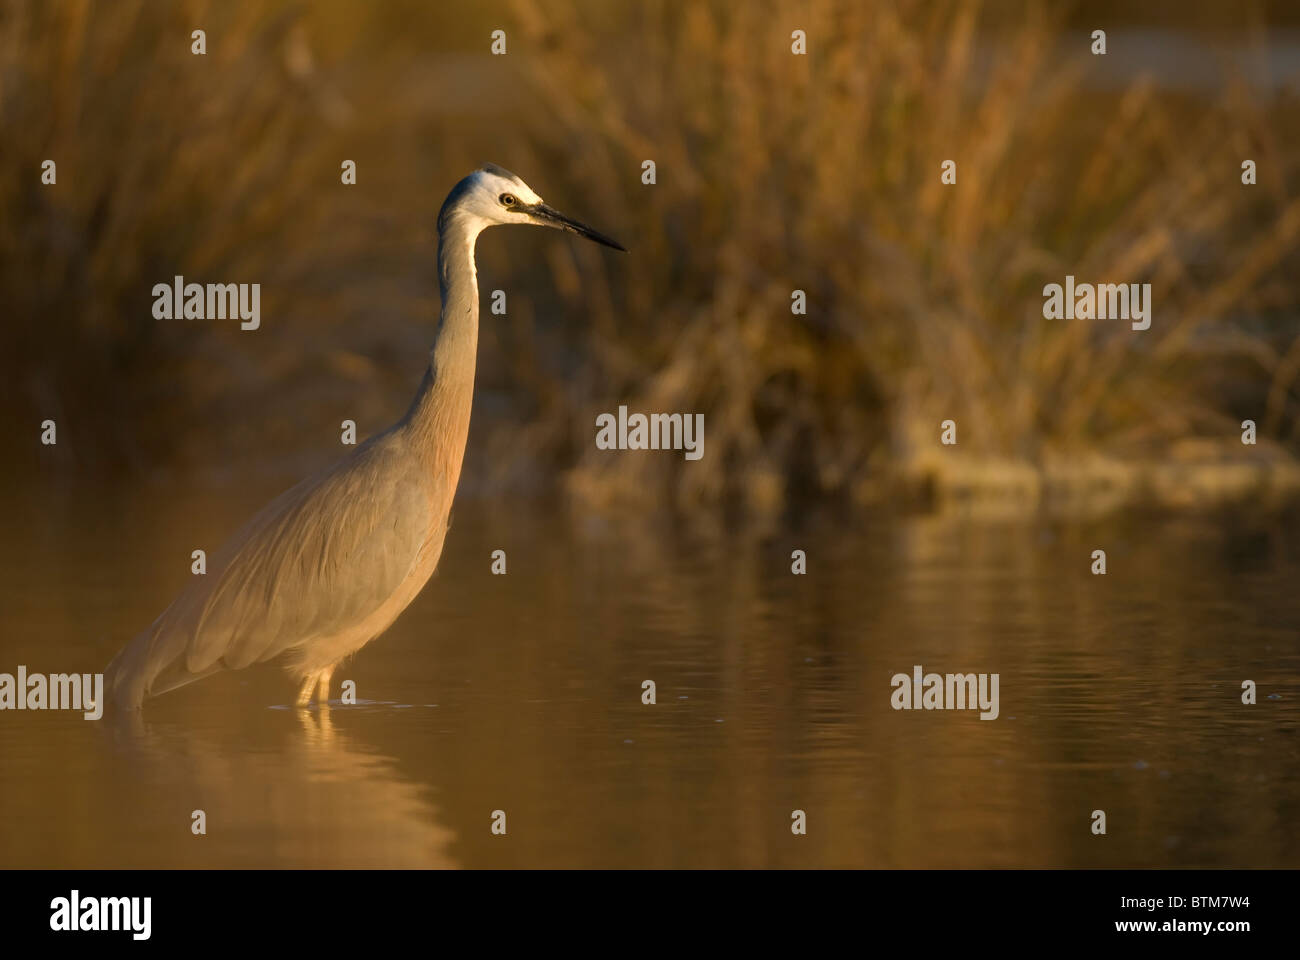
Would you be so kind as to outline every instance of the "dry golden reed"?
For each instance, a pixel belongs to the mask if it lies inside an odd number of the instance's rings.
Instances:
[[[0,2],[0,282],[8,310],[0,369],[11,391],[6,428],[24,437],[43,416],[63,416],[79,468],[135,477],[171,466],[299,465],[331,454],[329,438],[344,415],[372,433],[399,415],[419,375],[436,315],[432,222],[446,189],[472,165],[491,159],[515,170],[547,197],[632,247],[625,259],[550,238],[489,236],[480,246],[480,284],[510,292],[507,317],[485,315],[467,485],[479,491],[564,486],[591,502],[644,495],[689,507],[731,502],[766,511],[823,497],[856,501],[900,493],[1045,496],[1055,487],[1150,492],[1154,477],[1126,465],[1253,460],[1288,465],[1297,444],[1297,118],[1295,96],[1236,77],[1190,91],[1156,75],[1106,82],[1138,54],[1089,55],[1088,30],[1042,2],[989,11],[975,2],[628,3],[522,0],[450,12],[437,5],[23,3]],[[264,329],[257,334],[152,320],[148,290],[172,275],[262,283]],[[610,455],[595,448],[595,416],[622,403],[635,410],[704,413],[706,457]],[[1112,321],[1043,319],[1042,286],[1067,276],[1152,285],[1154,320],[1146,333]],[[187,37],[196,24],[208,29],[210,54],[192,58]],[[1258,420],[1262,447],[1241,448],[1239,421]],[[58,190],[38,184],[44,158],[59,159]],[[338,187],[338,163],[358,160],[358,187]],[[507,29],[510,54],[490,57],[488,33]],[[939,423],[957,421],[959,445],[939,447]],[[1259,185],[1240,184],[1241,160],[1257,161]],[[791,54],[792,29],[808,32],[808,56]],[[808,314],[791,315],[792,290],[807,291]],[[940,183],[942,161],[957,162],[957,185]],[[642,161],[656,161],[657,183],[641,184]]]

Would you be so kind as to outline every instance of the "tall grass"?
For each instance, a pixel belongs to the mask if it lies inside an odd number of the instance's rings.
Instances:
[[[1237,421],[1250,415],[1293,447],[1296,432],[1294,327],[1297,230],[1296,99],[1230,85],[1211,103],[1166,94],[1148,79],[1112,95],[1086,82],[1108,62],[1088,54],[1088,34],[1053,21],[1048,5],[1029,3],[994,35],[981,32],[979,4],[772,3],[639,6],[606,35],[589,27],[584,4],[516,0],[520,23],[528,27],[532,76],[550,111],[535,134],[588,194],[644,227],[624,289],[586,293],[590,306],[607,308],[592,345],[600,386],[575,400],[574,421],[582,424],[605,397],[624,397],[634,409],[706,411],[708,452],[701,463],[612,456],[582,446],[576,478],[584,490],[643,489],[652,469],[684,500],[712,500],[730,491],[764,504],[797,493],[874,495],[897,477],[941,481],[994,461],[974,482],[1032,488],[1052,463],[1076,464],[1087,455],[1160,458],[1182,439],[1201,436],[1239,443]],[[1156,307],[1151,331],[1135,334],[1123,322],[1044,320],[1041,288],[1070,274],[1089,282],[1150,282]],[[643,187],[628,178],[644,158],[657,160],[659,183]],[[939,423],[958,421],[958,448],[939,447]],[[809,55],[791,56],[790,30],[808,31]],[[1258,161],[1260,185],[1239,183],[1243,158]],[[794,288],[808,291],[808,316],[790,314]],[[957,161],[957,186],[940,184],[940,163]]]
[[[0,4],[0,281],[7,315],[0,338],[7,391],[0,417],[14,438],[10,448],[20,467],[31,452],[92,476],[145,475],[188,463],[217,467],[250,428],[258,431],[267,460],[293,445],[323,384],[367,372],[354,335],[372,322],[364,294],[347,286],[348,272],[374,270],[376,261],[407,266],[391,208],[353,201],[338,185],[341,159],[351,136],[369,129],[327,77],[317,73],[297,15],[279,5],[61,2]],[[235,323],[154,320],[151,289],[178,274],[199,282],[261,282],[263,317],[275,318],[255,333],[241,333]],[[43,449],[33,444],[40,419],[59,423],[59,446]],[[209,34],[207,56],[192,55],[190,34],[199,25]],[[57,184],[41,184],[41,163],[57,162]],[[360,423],[369,411],[361,401],[352,406]]]
[[[1300,340],[1295,339],[1300,112],[1294,96],[1231,81],[1208,100],[1141,79],[1118,91],[1096,79],[1143,54],[1114,45],[1105,59],[1088,55],[1088,35],[1039,1],[989,12],[975,2],[865,4],[840,0],[611,4],[572,0],[519,0],[453,14],[427,5],[1,3],[0,14],[0,288],[7,299],[0,368],[10,392],[1,417],[14,450],[30,451],[35,421],[55,416],[78,470],[132,477],[186,464],[231,471],[321,457],[344,415],[371,433],[402,410],[433,331],[432,222],[443,193],[470,166],[488,158],[518,171],[547,197],[627,242],[632,256],[513,235],[481,244],[480,280],[511,292],[507,318],[484,316],[479,392],[465,484],[478,491],[564,483],[590,502],[645,495],[691,507],[732,501],[765,511],[812,498],[866,499],[921,489],[985,488],[1039,496],[1055,482],[1115,482],[1114,464],[1262,454],[1237,442],[1241,418],[1257,419],[1276,459],[1296,451]],[[150,287],[179,273],[202,280],[262,282],[266,326],[258,333],[152,320]],[[672,454],[614,455],[594,449],[595,417],[625,402],[632,410],[705,413],[705,458],[692,463]],[[1143,334],[1118,321],[1043,320],[1041,287],[1069,275],[1088,282],[1151,282],[1155,319]],[[209,30],[209,56],[191,57],[188,37],[197,22]],[[341,158],[360,160],[358,188],[337,186]],[[510,55],[488,55],[487,30],[508,29]],[[59,161],[58,189],[39,185],[41,160]],[[958,447],[938,446],[939,422],[958,422]],[[1257,160],[1260,185],[1241,186],[1240,161]],[[793,28],[808,31],[808,56],[790,54]],[[807,291],[808,315],[791,315],[793,289]],[[942,161],[957,162],[957,185],[940,184]],[[657,184],[640,183],[642,161],[657,162]]]

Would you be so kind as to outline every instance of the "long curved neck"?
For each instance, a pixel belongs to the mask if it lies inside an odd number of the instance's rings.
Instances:
[[[475,368],[479,305],[475,257],[475,245],[481,226],[467,218],[452,216],[445,220],[440,231],[438,257],[438,271],[442,305],[439,324],[432,352],[431,365],[438,378],[467,378],[472,387]]]
[[[438,269],[442,308],[428,369],[403,424],[437,476],[448,480],[447,496],[456,489],[467,440],[475,375],[479,309],[474,249],[482,225],[473,219],[454,215],[440,217],[439,229]]]

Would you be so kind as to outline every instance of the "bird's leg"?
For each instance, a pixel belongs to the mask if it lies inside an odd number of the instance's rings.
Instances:
[[[302,707],[307,706],[311,699],[312,692],[316,684],[318,673],[312,673],[307,675],[300,690],[296,701],[296,705]]]
[[[335,667],[332,665],[321,670],[318,675],[318,681],[317,700],[319,704],[324,705],[329,701],[330,681]]]

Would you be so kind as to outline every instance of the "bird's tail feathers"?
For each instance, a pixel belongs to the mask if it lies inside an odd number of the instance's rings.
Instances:
[[[224,668],[220,660],[199,672],[192,672],[185,666],[184,645],[174,652],[167,649],[161,637],[163,620],[161,616],[154,624],[139,634],[121,650],[105,669],[105,699],[107,708],[119,710],[138,710],[145,699],[159,695],[203,678]]]

